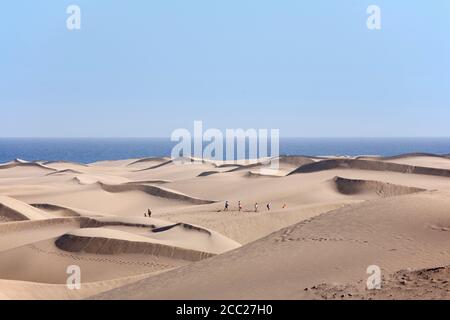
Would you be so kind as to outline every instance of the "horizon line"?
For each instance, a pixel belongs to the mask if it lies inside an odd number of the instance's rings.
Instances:
[[[450,135],[448,136],[280,136],[280,139],[429,139],[433,138],[444,139],[450,139]],[[84,136],[69,136],[65,137],[45,136],[32,137],[26,136],[10,136],[6,137],[0,137],[0,141],[2,139],[167,139],[171,140],[169,136],[132,136],[128,137],[124,136],[110,136],[106,137]]]

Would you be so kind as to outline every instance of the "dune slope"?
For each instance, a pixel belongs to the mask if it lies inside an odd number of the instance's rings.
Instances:
[[[407,268],[419,269],[445,264],[450,258],[448,247],[450,219],[448,212],[450,205],[450,196],[438,193],[419,193],[416,194],[365,202],[320,215],[279,231],[234,251],[125,286],[100,295],[95,298],[112,299],[228,299],[234,298],[257,299],[270,299],[277,298],[286,299],[309,298],[310,294],[307,288],[324,283],[335,284],[351,284],[362,288],[367,278],[366,270],[369,265],[378,265],[386,276]]]

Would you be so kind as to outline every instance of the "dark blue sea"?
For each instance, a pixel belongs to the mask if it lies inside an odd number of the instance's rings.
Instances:
[[[0,163],[7,162],[17,158],[31,161],[40,160],[46,160],[50,161],[61,160],[88,163],[103,160],[112,160],[158,156],[170,156],[172,148],[177,143],[165,138],[0,138]],[[374,155],[389,156],[414,152],[441,154],[450,154],[450,138],[280,138],[280,154],[285,155]]]

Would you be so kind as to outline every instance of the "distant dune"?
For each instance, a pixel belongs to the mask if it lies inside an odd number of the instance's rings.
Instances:
[[[82,172],[76,170],[70,169],[64,169],[66,170],[61,170],[53,172],[52,172],[46,175],[67,174],[65,173],[74,174],[82,174]]]
[[[45,165],[44,165],[37,162],[29,162],[24,160],[18,159],[8,163],[2,164],[0,164],[0,170],[3,169],[8,169],[18,167],[30,167],[37,168],[45,170],[54,171],[58,171]]]
[[[139,159],[131,162],[126,166],[131,166],[144,163],[157,163],[157,165],[159,164],[168,163],[170,159],[171,158],[161,157],[150,157],[152,158],[147,158]]]
[[[319,171],[342,168],[378,171],[387,171],[403,173],[418,174],[450,177],[450,170],[418,166],[414,166],[395,163],[372,160],[348,159],[330,159],[304,165],[303,165],[291,172],[290,174],[303,173],[309,173]]]

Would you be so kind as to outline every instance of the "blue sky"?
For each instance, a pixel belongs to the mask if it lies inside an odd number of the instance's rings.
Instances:
[[[192,129],[194,120],[203,120],[205,128],[279,128],[282,136],[324,137],[450,136],[450,2],[446,0],[425,1],[337,0],[298,1],[239,0],[215,1],[211,0],[119,1],[109,0],[33,1],[16,0],[3,3],[0,12],[0,137],[133,137],[168,136],[176,128]],[[377,32],[366,28],[366,9],[371,3],[381,7],[382,29]],[[81,7],[81,31],[66,30],[66,7],[75,3]]]

